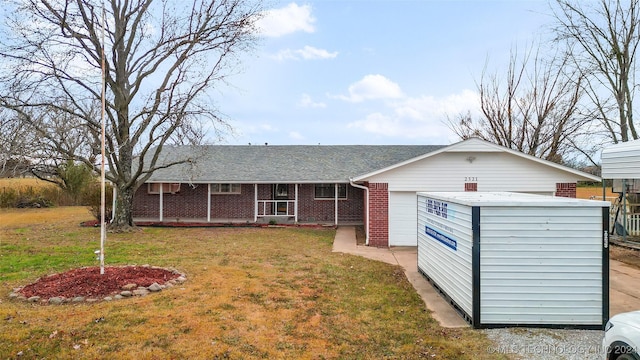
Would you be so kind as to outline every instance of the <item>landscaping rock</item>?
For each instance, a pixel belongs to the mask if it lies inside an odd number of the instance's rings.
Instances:
[[[140,296],[144,296],[150,293],[149,292],[146,288],[145,288],[141,288],[143,289],[137,289],[133,291],[133,295]]]
[[[182,284],[188,280],[185,275],[172,268],[170,271],[180,277],[170,280],[163,284],[155,282],[147,287],[142,286],[138,286],[138,284],[132,283],[127,284],[121,287],[121,291],[110,295],[99,298],[87,298],[79,296],[73,298],[60,295],[55,295],[49,298],[51,295],[43,297],[41,296],[32,296],[28,298],[22,293],[23,287],[14,288],[12,292],[9,294],[9,298],[36,303],[40,302],[43,304],[60,304],[72,302],[73,303],[86,302],[91,303],[101,301],[109,301],[118,300],[135,296],[145,296],[151,293],[161,292],[162,290],[173,287],[178,284]],[[143,267],[154,269],[168,270],[146,264]],[[56,276],[55,274],[48,276],[50,278]]]
[[[49,304],[55,305],[62,304],[64,302],[64,298],[60,297],[53,297],[48,300]]]
[[[133,283],[129,284],[123,285],[121,289],[126,291],[130,291],[135,289],[139,286],[138,285]]]

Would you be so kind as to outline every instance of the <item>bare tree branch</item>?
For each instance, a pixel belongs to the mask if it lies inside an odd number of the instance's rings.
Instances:
[[[580,2],[572,0],[556,0],[556,5],[553,9],[556,22],[555,31],[557,43],[565,44],[574,65],[589,79],[582,84],[598,113],[610,139],[615,143],[639,138],[634,121],[635,77],[636,68],[635,61],[640,41],[640,0],[599,0],[595,2]]]
[[[527,154],[560,163],[575,149],[576,139],[587,135],[591,117],[581,111],[580,102],[583,95],[581,84],[583,78],[578,71],[566,73],[566,57],[558,56],[547,59],[541,56],[541,52],[533,46],[523,54],[518,54],[517,50],[512,51],[506,76],[503,80],[496,74],[487,74],[486,70],[477,86],[480,97],[481,118],[473,119],[470,113],[459,115],[449,122],[449,126],[460,138],[478,137]]]
[[[107,0],[105,37],[107,145],[108,178],[117,188],[118,194],[114,227],[132,227],[131,209],[134,191],[158,168],[158,154],[166,144],[204,141],[203,124],[209,123],[214,130],[225,131],[229,127],[208,98],[209,91],[226,78],[237,63],[237,56],[252,49],[256,40],[255,22],[261,15],[259,4],[246,0],[209,0],[171,1],[133,0],[129,1]],[[6,19],[5,33],[0,34],[0,56],[4,62],[0,74],[0,107],[11,111],[36,130],[51,151],[58,151],[57,157],[75,160],[96,167],[95,148],[100,130],[100,119],[94,110],[101,97],[101,61],[103,54],[101,27],[103,11],[100,2],[88,0],[6,0],[11,16]],[[59,136],[61,130],[87,133],[81,145]]]

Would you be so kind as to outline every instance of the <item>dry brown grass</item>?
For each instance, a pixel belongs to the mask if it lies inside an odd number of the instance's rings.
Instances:
[[[36,211],[32,209],[4,209],[0,208],[0,229],[9,229],[30,226],[34,224],[44,224],[52,222],[74,226],[79,225],[78,219],[83,219],[79,221],[91,220],[92,217],[87,207],[78,206],[76,207],[63,207],[40,209]]]
[[[56,185],[46,181],[35,178],[0,178],[0,189],[5,188],[12,188],[18,190],[23,189],[29,187],[37,188],[48,187],[55,187]]]
[[[75,267],[95,264],[93,252],[97,245],[98,229],[80,228],[76,224],[87,219],[86,215],[70,210],[66,217],[52,217],[41,223],[0,227],[0,358],[27,358],[228,359],[278,358],[285,359],[499,359],[504,357],[486,352],[490,344],[483,333],[469,329],[443,330],[433,319],[399,267],[354,256],[330,252],[335,230],[282,228],[265,229],[209,228],[147,228],[134,234],[109,234],[107,241],[107,263],[111,265],[130,264],[147,264],[176,268],[188,275],[188,283],[148,296],[119,301],[57,306],[45,306],[8,300],[7,295],[13,287],[33,281],[39,276]],[[30,210],[34,218],[46,217],[42,210]]]
[[[593,197],[601,201],[603,192],[601,186],[591,186],[589,187],[577,187],[576,192],[576,197],[583,199],[589,199]],[[612,197],[616,197],[619,195],[612,192],[610,186],[605,189],[607,198]]]

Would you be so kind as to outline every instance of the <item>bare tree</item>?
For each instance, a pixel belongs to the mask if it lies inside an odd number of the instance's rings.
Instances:
[[[255,22],[260,15],[259,5],[246,0],[192,0],[188,1],[106,0],[107,8],[103,10],[99,1],[85,0],[6,0],[5,13],[10,14],[0,37],[0,52],[3,62],[0,72],[0,106],[12,111],[38,130],[44,139],[68,157],[95,167],[95,148],[100,130],[100,119],[93,110],[101,98],[101,62],[105,62],[108,178],[117,189],[117,206],[112,230],[125,230],[132,226],[132,204],[135,191],[157,168],[175,165],[158,162],[158,156],[164,145],[187,139],[199,139],[199,123],[210,121],[215,129],[223,129],[227,126],[214,107],[208,91],[229,75],[238,61],[236,56],[252,48],[256,39]],[[92,151],[80,153],[49,125],[63,118],[80,120],[85,134],[90,134]],[[58,114],[55,120],[50,112]],[[105,43],[103,48],[103,22]]]
[[[532,47],[521,56],[516,50],[512,50],[508,68],[504,78],[498,73],[488,74],[485,69],[477,86],[480,97],[481,116],[475,119],[470,113],[460,114],[448,123],[450,127],[462,139],[477,137],[534,156],[559,163],[563,162],[567,154],[576,150],[580,137],[586,133],[585,128],[589,122],[589,117],[581,113],[579,103],[583,94],[580,85],[582,78],[579,73],[565,73],[566,57],[553,57],[546,59],[540,56],[540,51]]]
[[[615,143],[639,138],[633,119],[634,115],[633,103],[635,96],[636,55],[640,41],[640,0],[623,1],[619,0],[599,0],[595,2],[587,2],[568,0],[557,0],[554,13],[557,23],[554,29],[559,43],[564,43],[577,68],[586,76],[586,81],[582,84],[592,102],[609,138]]]
[[[28,173],[30,165],[30,158],[34,145],[35,136],[34,129],[29,126],[25,126],[16,115],[7,111],[3,111],[0,107],[0,177],[14,177],[23,175]]]

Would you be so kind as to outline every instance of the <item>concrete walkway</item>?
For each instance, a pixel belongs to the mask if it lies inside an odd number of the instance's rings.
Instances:
[[[356,242],[355,227],[351,226],[340,226],[337,230],[335,239],[333,245],[333,251],[356,255],[383,262],[403,267],[406,277],[416,290],[423,300],[426,306],[432,313],[432,317],[438,321],[442,327],[451,328],[468,327],[469,325],[449,304],[418,271],[417,266],[417,247],[403,247],[387,249],[364,246],[358,246]]]
[[[333,246],[333,251],[356,255],[403,267],[406,276],[423,300],[426,306],[432,313],[433,318],[437,320],[443,327],[452,328],[469,326],[468,324],[424,277],[417,269],[417,247],[378,248],[365,246],[358,246],[356,243],[355,226],[340,226],[337,230]],[[621,313],[640,309],[640,289],[637,285],[640,280],[640,270],[636,269],[618,261],[610,260],[610,316]]]

